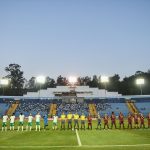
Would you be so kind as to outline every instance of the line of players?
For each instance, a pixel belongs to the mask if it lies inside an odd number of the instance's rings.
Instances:
[[[5,114],[3,117],[2,126],[2,131],[5,131],[3,130],[7,131],[7,123],[9,119],[10,121],[10,130],[14,130],[15,122],[15,114],[14,114],[8,118],[9,117]],[[20,127],[23,132],[24,128],[24,122],[25,116],[21,113],[20,112],[19,118],[18,129],[17,131],[21,130],[20,129]],[[40,124],[41,117],[40,113],[37,113],[36,117],[35,115],[36,125],[36,132],[38,128],[40,132],[40,127],[41,129]],[[32,129],[32,125],[33,117],[31,113],[28,117],[28,123],[26,127],[27,132],[29,128],[30,132]]]
[[[91,129],[92,131],[92,118],[90,114],[89,114],[87,118],[82,112],[82,115],[80,117],[77,113],[75,114],[74,115],[69,112],[66,116],[65,113],[63,113],[61,114],[60,119],[58,119],[58,116],[54,115],[53,116],[53,124],[52,128],[55,130],[57,129],[58,125],[58,120],[61,120],[60,121],[61,125],[60,126],[61,130],[65,130],[66,128],[66,123],[68,131],[70,128],[71,130],[78,129],[79,131],[79,119],[81,122],[81,130],[85,130],[86,126],[85,128],[86,121],[87,119],[87,125],[88,125],[87,129]],[[102,120],[103,118],[104,125],[104,129],[108,129],[117,128],[116,123],[117,118],[114,112],[112,112],[111,116],[108,116],[106,113],[102,119],[100,115],[98,115],[97,120],[97,128],[95,129],[101,129]],[[143,128],[141,127],[145,128],[145,120],[143,115],[141,114],[137,114],[131,115],[129,112],[127,119],[128,124],[127,128]],[[7,124],[8,120],[10,120],[10,130],[14,130],[15,120],[15,115],[13,114],[10,118],[6,115],[3,116],[2,127],[2,131],[7,131]],[[40,131],[41,129],[40,122],[42,118],[39,112],[35,116],[36,127],[35,131]],[[21,129],[23,132],[24,128],[24,124],[25,116],[21,113],[19,116],[18,131]],[[119,128],[125,128],[124,122],[125,118],[122,112],[120,112],[118,117],[119,123]],[[31,132],[32,128],[33,117],[31,113],[27,118],[28,119],[28,123],[26,127],[26,131],[30,130]],[[48,116],[46,115],[43,116],[44,124],[44,131],[48,125]],[[148,122],[148,128],[150,128],[150,113],[149,113],[147,118]],[[74,119],[74,127],[72,126],[73,122]],[[109,119],[111,122],[111,124],[109,124]]]

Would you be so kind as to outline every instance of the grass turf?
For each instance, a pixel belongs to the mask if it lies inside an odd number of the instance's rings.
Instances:
[[[0,132],[0,149],[41,149],[53,149],[58,150],[56,149],[63,150],[84,150],[88,149],[99,150],[97,149],[106,150],[128,150],[132,149],[137,150],[149,150],[150,148],[150,129],[131,129],[133,130],[124,129],[118,130],[120,129],[106,130],[95,130],[96,124],[95,120],[93,123],[93,130],[87,130],[83,131],[79,130],[78,132],[82,145],[80,148],[78,145],[77,137],[75,131],[68,130],[62,131],[58,130],[54,131],[52,129],[52,122],[49,123],[49,128],[47,131],[41,130],[41,132],[37,131],[38,132],[34,131],[35,129],[35,121],[33,124],[33,131],[21,131],[17,132],[16,130],[14,131]],[[137,145],[135,144],[149,144],[147,145]],[[16,122],[15,127],[17,129],[18,122],[17,124]],[[41,122],[41,127],[43,127],[43,122]],[[0,129],[2,124],[0,120]],[[25,127],[27,123],[25,123],[24,127]]]

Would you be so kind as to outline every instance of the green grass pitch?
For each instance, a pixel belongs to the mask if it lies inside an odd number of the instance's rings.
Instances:
[[[93,150],[143,150],[150,150],[150,129],[123,129],[119,130],[119,129],[100,130],[96,130],[96,121],[93,121],[93,130],[85,130],[73,131],[69,130],[61,131],[60,128],[56,131],[52,130],[52,123],[53,122],[49,121],[49,125],[47,130],[45,131],[41,129],[40,133],[39,131],[35,132],[35,122],[33,122],[33,128],[31,132],[29,131],[23,131],[16,132],[18,123],[16,121],[15,127],[16,131],[9,131],[9,124],[8,126],[8,130],[7,132],[3,131],[4,132],[0,131],[0,150],[3,149],[11,150],[18,149],[25,149],[23,150],[32,149],[38,149],[42,150],[46,149],[57,150],[84,150],[88,149]],[[41,122],[41,128],[44,128],[43,127],[43,122]],[[80,139],[81,144],[79,147],[78,139],[79,141]],[[25,128],[27,123],[25,121],[24,130]],[[0,120],[0,129],[2,124]],[[78,138],[77,140],[77,133],[79,136],[79,140]],[[102,126],[103,128],[103,123]]]

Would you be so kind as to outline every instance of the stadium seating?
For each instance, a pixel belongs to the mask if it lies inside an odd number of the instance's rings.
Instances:
[[[150,111],[150,102],[146,102],[142,103],[140,102],[141,103],[136,103],[136,107],[138,108],[139,112],[145,115],[146,116]]]
[[[11,104],[5,103],[0,103],[0,117],[4,114],[5,114],[8,109],[10,105]]]
[[[16,112],[15,112],[17,116],[21,113],[22,113],[26,116],[27,116],[31,113],[33,114],[31,115],[36,115],[38,111],[39,112],[40,112],[41,115],[47,114],[49,111],[50,101],[48,100],[32,99],[34,100],[30,99],[32,100],[23,100],[21,101],[19,106],[16,110]]]
[[[99,103],[97,105],[97,109],[98,113],[99,113],[103,116],[105,113],[109,115],[113,112],[112,111],[117,115],[119,115],[119,112],[122,112],[126,117],[129,111],[125,103],[101,103],[103,104]]]
[[[94,88],[92,88],[88,86],[76,86],[75,90],[76,92],[77,97],[93,97],[91,98],[98,97],[118,97],[123,96],[117,92],[110,92],[106,90],[102,89]],[[39,96],[39,92],[40,92],[40,96],[43,97],[54,97],[56,93],[61,93],[68,92],[69,94],[70,90],[70,86],[58,86],[55,88],[41,89],[40,91],[34,92],[26,92],[28,93],[23,96],[26,97],[34,97],[34,98]]]
[[[66,115],[69,112],[73,113],[73,114],[77,112],[80,116],[83,112],[86,116],[90,113],[89,112],[95,117],[99,113],[103,116],[106,112],[109,116],[113,110],[117,116],[119,112],[123,112],[124,115],[127,116],[128,112],[131,112],[127,104],[127,99],[123,98],[117,98],[101,99],[97,98],[91,99],[93,98],[88,99],[84,99],[84,101],[80,102],[64,102],[64,100],[56,98],[54,99],[43,98],[37,99],[39,98],[34,99],[30,98],[21,98],[19,102],[17,109],[15,111],[16,117],[17,115],[18,117],[21,112],[25,114],[25,116],[28,116],[30,112],[33,115],[40,111],[41,115],[48,114],[51,116],[56,113],[59,117],[63,111]],[[138,113],[142,113],[146,116],[150,111],[150,98],[140,98],[132,98],[134,99],[129,99],[134,102],[134,107],[140,112]],[[0,116],[2,116],[6,111],[7,113],[9,109],[16,101],[13,99],[15,98],[4,100],[0,98]]]
[[[87,117],[88,113],[88,104],[84,103],[60,103],[56,106],[59,106],[57,108],[58,116],[60,116],[63,111],[65,114],[69,114],[67,113],[70,112],[74,114],[75,114],[77,111],[80,116],[83,112]]]

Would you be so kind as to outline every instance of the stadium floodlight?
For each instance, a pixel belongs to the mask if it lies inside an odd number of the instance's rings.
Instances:
[[[46,80],[45,76],[39,76],[37,77],[36,78],[36,82],[40,84],[44,84]]]
[[[3,89],[3,94],[4,96],[4,91],[5,85],[6,87],[9,83],[9,79],[5,78],[1,79],[0,80],[0,85],[2,85]]]
[[[41,84],[43,84],[47,81],[46,80],[45,76],[40,76],[36,77],[36,82],[40,84],[39,97],[40,99],[40,97]]]
[[[102,83],[106,83],[110,81],[109,80],[108,76],[101,76],[101,81]]]
[[[139,85],[143,85],[144,83],[144,79],[142,78],[138,78],[140,79],[136,79],[136,84]]]
[[[0,84],[4,86],[5,86],[9,84],[9,80],[7,79],[0,79]]]
[[[102,83],[104,83],[105,89],[105,98],[106,96],[106,85],[109,81],[109,77],[107,76],[101,76],[100,80],[101,80]]]
[[[73,76],[70,76],[69,79],[69,83],[73,85],[76,83],[77,83],[77,77]]]
[[[143,92],[142,89],[142,85],[144,85],[145,81],[143,78],[140,78],[136,79],[136,84],[140,86],[141,96]]]
[[[75,92],[76,85],[77,81],[77,77],[73,76],[70,76],[68,79],[70,87],[70,91],[73,92]]]

